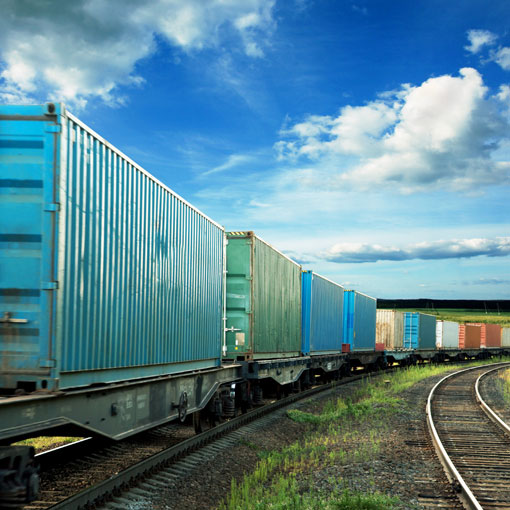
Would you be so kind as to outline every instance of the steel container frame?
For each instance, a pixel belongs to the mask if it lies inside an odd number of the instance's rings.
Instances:
[[[336,353],[341,352],[343,335],[343,309],[344,287],[312,271],[303,271],[302,276],[302,345],[301,350],[303,354]]]
[[[247,232],[227,232],[226,316],[227,320],[224,353],[226,359],[248,360],[300,356],[301,347],[301,266],[248,230]]]
[[[154,376],[220,366],[221,355],[224,255],[224,229],[188,203],[68,112],[62,104],[50,104],[35,106],[0,106],[0,302],[0,355],[2,359],[0,386],[52,390]]]

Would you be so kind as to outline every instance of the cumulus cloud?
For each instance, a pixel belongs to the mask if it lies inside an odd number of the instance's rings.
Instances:
[[[491,96],[478,71],[472,68],[462,68],[459,76],[445,75],[429,79],[418,86],[403,85],[400,90],[383,93],[378,99],[363,106],[344,106],[336,116],[308,116],[304,121],[282,130],[282,139],[274,145],[280,160],[294,160],[304,158],[315,163],[316,168],[329,168],[327,187],[367,189],[389,184],[405,193],[434,187],[444,189],[471,190],[474,186],[510,183],[510,161],[497,161],[492,156],[502,142],[510,139],[510,127],[507,114],[508,106],[504,91]]]
[[[432,242],[422,242],[405,247],[385,246],[375,244],[353,243],[337,243],[324,253],[320,254],[320,258],[333,262],[344,263],[362,263],[382,261],[402,261],[416,259],[429,260],[469,258],[485,255],[489,257],[501,257],[510,255],[510,237],[499,237],[494,239],[485,239],[481,238],[444,240]]]
[[[493,60],[503,69],[510,72],[510,47],[500,47],[492,56]]]
[[[489,46],[494,44],[497,39],[496,35],[486,30],[475,29],[467,31],[467,37],[469,41],[469,45],[465,46],[465,49],[474,54],[479,53],[484,46]]]
[[[262,56],[266,37],[275,28],[271,13],[275,1],[255,0],[232,0],[228,2],[221,0],[155,0],[147,3],[142,0],[77,0],[69,1],[3,0],[0,21],[0,99],[7,102],[32,101],[40,97],[54,97],[83,106],[89,97],[96,96],[111,104],[122,102],[115,90],[118,85],[140,85],[144,79],[136,74],[136,63],[156,50],[156,36],[185,52],[216,46],[228,38],[237,38],[246,55],[254,57]]]

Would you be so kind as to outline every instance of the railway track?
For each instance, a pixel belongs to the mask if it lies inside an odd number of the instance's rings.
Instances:
[[[479,367],[468,369],[449,375],[438,382],[429,395],[427,406],[428,424],[436,449],[449,478],[466,508],[479,510],[488,509],[510,509],[510,452],[509,429],[483,400],[479,392],[480,380],[492,372],[510,367],[508,363],[495,368]]]
[[[294,394],[253,410],[197,435],[193,434],[192,427],[184,427],[173,424],[150,431],[141,436],[118,443],[100,443],[94,446],[91,442],[90,450],[84,455],[74,456],[72,448],[46,453],[43,465],[40,496],[37,500],[26,506],[24,510],[76,510],[109,505],[104,508],[126,508],[127,501],[142,497],[166,484],[173,483],[190,469],[201,463],[217,450],[227,447],[238,438],[235,431],[257,420],[263,419],[262,425],[269,415],[297,401],[331,389],[334,384],[323,384],[306,391]],[[335,383],[346,384],[361,379],[364,375],[358,375]],[[83,445],[76,445],[81,450],[85,449]],[[122,495],[129,491],[129,496]]]

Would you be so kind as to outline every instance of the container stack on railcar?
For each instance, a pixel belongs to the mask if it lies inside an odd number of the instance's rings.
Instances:
[[[344,291],[343,287],[311,271],[303,271],[302,280],[302,353],[306,355],[336,353],[341,352],[343,340],[343,315]]]
[[[251,359],[264,359],[299,356],[301,351],[301,266],[251,232],[227,232],[227,302],[226,307],[227,325],[226,342],[224,353],[226,359],[242,360]]]
[[[438,320],[436,324],[436,347],[439,349],[458,349],[459,345],[459,325],[457,322]]]
[[[482,334],[482,328],[480,324],[459,324],[459,348],[466,350],[475,350],[481,348]]]
[[[436,340],[436,317],[431,315],[417,312],[404,312],[404,347],[414,349],[420,351],[426,351],[435,350]]]
[[[403,341],[403,312],[393,310],[377,309],[376,330],[376,344],[383,344],[385,350],[392,351],[400,350],[404,348]]]

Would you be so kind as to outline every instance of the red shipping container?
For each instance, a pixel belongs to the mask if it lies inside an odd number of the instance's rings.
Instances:
[[[481,346],[482,332],[482,328],[480,324],[459,324],[459,349],[479,349]]]
[[[342,353],[346,353],[350,352],[350,344],[348,343],[342,343]]]
[[[375,346],[375,350],[378,351],[384,351],[385,349],[385,343],[376,343]]]
[[[469,323],[470,325],[477,326],[481,326],[481,347],[501,347],[501,326],[496,324],[474,323]]]

